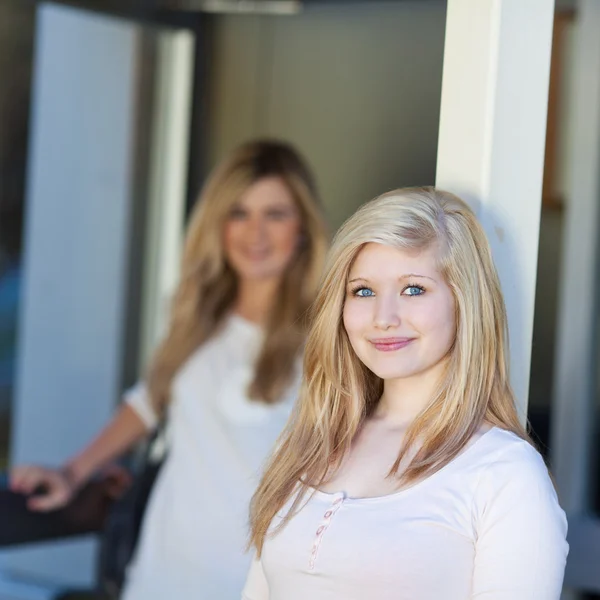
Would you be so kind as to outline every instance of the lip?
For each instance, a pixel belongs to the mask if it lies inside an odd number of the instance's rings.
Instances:
[[[381,338],[371,339],[370,342],[376,350],[386,352],[391,352],[399,350],[404,348],[414,341],[415,338],[399,337],[392,337],[388,338]]]
[[[247,259],[255,261],[256,260],[262,260],[266,258],[270,255],[270,250],[267,249],[263,250],[245,250],[241,252]]]

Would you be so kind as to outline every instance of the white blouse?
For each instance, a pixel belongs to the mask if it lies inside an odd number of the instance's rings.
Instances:
[[[220,333],[197,350],[182,368],[174,380],[169,415],[169,451],[149,500],[136,555],[129,571],[123,600],[152,600],[204,598],[212,600],[238,600],[252,558],[245,551],[248,527],[248,506],[263,464],[286,421],[295,400],[300,372],[281,403],[270,405],[250,400],[246,393],[253,374],[255,360],[263,340],[262,329],[236,315],[230,317]],[[151,429],[156,423],[156,418],[144,386],[139,386],[126,395],[126,400]]]
[[[493,427],[443,469],[409,488],[387,496],[371,498],[350,498],[343,492],[332,494],[315,491],[284,529],[266,539],[261,560],[253,562],[243,594],[245,600],[559,600],[568,549],[566,539],[567,523],[542,458],[535,449],[512,433]],[[270,530],[279,522],[291,504],[291,499],[274,520]]]

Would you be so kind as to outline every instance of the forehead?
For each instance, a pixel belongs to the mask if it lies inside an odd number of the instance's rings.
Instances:
[[[440,274],[438,269],[435,249],[431,247],[416,251],[403,250],[377,243],[367,243],[359,252],[350,268],[349,279],[360,277],[372,280],[390,278],[397,278],[407,275],[420,275],[432,278],[438,278]]]
[[[292,194],[286,183],[279,177],[272,176],[260,179],[251,185],[240,197],[238,204],[247,209],[259,209],[274,206],[295,206],[296,203]]]

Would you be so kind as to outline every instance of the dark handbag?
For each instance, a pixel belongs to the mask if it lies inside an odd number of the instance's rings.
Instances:
[[[113,501],[107,489],[105,482],[98,480],[93,481],[84,486],[70,504],[59,510],[47,512],[31,511],[27,506],[27,496],[11,491],[7,485],[7,476],[0,489],[0,547],[4,548],[37,542],[48,541],[61,538],[67,538],[101,531],[107,514]]]
[[[165,456],[156,457],[155,444],[165,439],[165,425],[161,424],[146,447],[129,468],[132,472],[133,482],[120,498],[116,500],[111,495],[109,482],[102,479],[95,479],[84,485],[70,503],[62,509],[48,512],[38,512],[27,509],[27,496],[8,490],[6,475],[0,483],[0,548],[73,537],[93,533],[100,534],[100,549],[98,567],[99,591],[111,598],[117,598],[124,581],[127,567],[131,560],[137,543],[147,502]]]
[[[99,585],[102,592],[113,598],[118,598],[126,576],[126,572],[136,549],[148,500],[164,459],[164,452],[158,458],[153,451],[156,444],[164,438],[165,428],[164,422],[158,429],[144,451],[134,471],[135,475],[132,485],[118,500],[114,501],[106,516],[102,532],[98,568]]]

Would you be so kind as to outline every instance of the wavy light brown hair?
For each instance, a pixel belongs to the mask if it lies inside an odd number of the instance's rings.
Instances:
[[[248,188],[261,179],[269,177],[278,177],[286,184],[300,211],[302,222],[301,242],[296,256],[284,275],[276,301],[266,326],[265,338],[257,360],[253,379],[248,390],[250,398],[270,404],[278,401],[293,377],[295,363],[305,339],[305,314],[315,295],[328,245],[326,230],[315,183],[308,166],[292,146],[276,140],[259,140],[242,145],[212,173],[201,194],[190,219],[183,251],[180,281],[174,297],[167,334],[153,356],[148,373],[149,390],[154,406],[161,412],[169,402],[172,381],[176,373],[195,350],[215,334],[231,310],[237,294],[237,276],[226,261],[223,244],[223,232],[225,223],[233,208]]]
[[[399,487],[426,478],[442,468],[457,456],[484,422],[513,432],[524,439],[530,440],[519,420],[509,379],[507,357],[507,319],[499,281],[485,233],[468,205],[453,194],[432,188],[408,188],[390,192],[366,204],[345,223],[337,234],[327,261],[324,278],[314,304],[304,358],[304,377],[300,399],[269,463],[251,504],[251,544],[260,556],[267,531],[275,515],[299,488],[289,511],[276,531],[285,526],[297,511],[310,488],[318,488],[335,474],[363,423],[374,412],[383,391],[383,381],[369,370],[354,353],[343,325],[342,316],[349,272],[355,258],[366,243],[377,243],[407,251],[436,248],[439,270],[452,290],[456,308],[456,334],[443,379],[428,405],[411,425],[389,476],[397,478]],[[409,450],[416,452],[411,460]],[[400,471],[400,463],[408,465]]]

